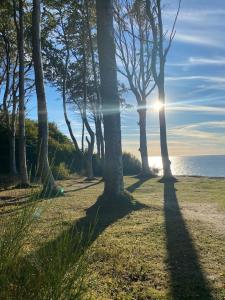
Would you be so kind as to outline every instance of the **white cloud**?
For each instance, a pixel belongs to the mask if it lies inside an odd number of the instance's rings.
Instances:
[[[176,34],[174,40],[180,42],[186,43],[199,45],[211,47],[215,47],[224,49],[224,41],[219,38],[215,36],[209,36],[211,35],[207,34],[207,31],[200,32],[198,35],[194,34],[195,31],[193,29],[193,32],[188,32],[190,33],[184,32],[186,33],[178,32]]]

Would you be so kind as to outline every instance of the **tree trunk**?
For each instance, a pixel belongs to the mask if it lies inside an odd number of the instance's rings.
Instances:
[[[67,54],[66,59],[65,68],[63,80],[63,89],[62,93],[63,101],[63,106],[64,116],[67,126],[69,133],[74,145],[75,149],[76,150],[80,152],[80,150],[76,139],[73,133],[73,132],[70,121],[69,121],[67,113],[66,104],[66,98],[67,80],[68,63],[69,59],[69,50],[67,50]]]
[[[10,166],[10,175],[14,177],[15,176],[19,173],[17,173],[16,158],[16,151],[15,134],[15,130],[14,132],[10,132],[9,137],[9,150]]]
[[[87,17],[87,25],[89,40],[91,56],[92,65],[92,69],[94,77],[94,85],[96,96],[96,108],[97,106],[96,118],[95,122],[96,128],[96,139],[97,151],[97,155],[99,159],[104,159],[104,141],[102,132],[101,121],[102,114],[101,113],[101,96],[99,91],[98,80],[96,65],[94,53],[94,49],[92,39],[90,24],[90,20],[88,3],[89,2],[85,1]]]
[[[160,143],[162,160],[163,168],[163,177],[164,179],[168,179],[172,178],[172,174],[171,169],[170,167],[171,163],[169,159],[168,149],[167,140],[166,121],[165,114],[165,99],[164,82],[160,82],[158,86],[159,101],[163,104],[161,109],[159,111],[160,134]]]
[[[38,160],[37,175],[41,180],[43,184],[43,193],[49,194],[58,192],[57,186],[49,166],[48,155],[48,124],[47,109],[45,93],[44,84],[43,71],[41,49],[41,43],[40,20],[40,0],[33,0],[32,30],[33,53],[33,57],[35,76],[35,83],[37,96],[38,112],[38,147],[39,145]]]
[[[142,109],[138,109],[139,118],[140,134],[140,149],[142,168],[141,176],[150,176],[151,174],[150,168],[149,167],[148,156],[147,143],[146,124],[146,112],[147,114],[146,108]]]
[[[84,152],[84,135],[85,127],[84,122],[82,117],[82,130],[81,145],[81,150],[83,154]]]
[[[25,124],[25,102],[24,79],[24,36],[23,13],[23,0],[19,0],[19,20],[18,41],[19,63],[19,159],[20,181],[20,186],[23,187],[29,187],[29,182],[27,169],[26,154],[26,147]]]
[[[98,119],[96,115],[95,120],[95,125],[96,139],[97,155],[98,159],[102,158],[101,157],[101,150],[100,145],[101,147],[100,143],[99,128]]]
[[[123,173],[122,155],[121,136],[120,106],[118,93],[117,80],[117,71],[115,55],[113,20],[113,0],[96,0],[97,24],[97,37],[99,56],[100,75],[101,83],[101,92],[103,104],[104,135],[105,145],[104,179],[105,182],[104,193],[107,197],[114,198],[119,196],[124,192]]]
[[[90,137],[90,141],[86,136],[86,140],[88,144],[87,158],[86,163],[86,171],[87,179],[89,180],[93,179],[93,169],[92,160],[93,156],[95,139],[95,135],[88,121],[87,116],[87,84],[86,80],[87,74],[87,66],[86,55],[85,42],[85,38],[83,34],[83,40],[82,39],[83,45],[83,71],[83,96],[84,96],[83,100],[84,104],[83,111],[83,121],[88,133]],[[85,32],[84,27],[83,29],[83,33]]]
[[[94,132],[92,136],[91,134],[91,142],[86,136],[86,140],[88,144],[88,148],[86,160],[86,175],[88,180],[90,180],[94,178],[93,169],[93,160],[92,162],[93,158],[94,144]]]

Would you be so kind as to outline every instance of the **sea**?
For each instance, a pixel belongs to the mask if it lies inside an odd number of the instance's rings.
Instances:
[[[171,156],[170,158],[171,164],[171,168],[174,175],[200,176],[213,177],[225,177],[225,155],[203,155],[199,156]],[[159,169],[159,175],[162,175],[162,162],[160,156],[153,156],[149,158],[149,162],[150,166]]]

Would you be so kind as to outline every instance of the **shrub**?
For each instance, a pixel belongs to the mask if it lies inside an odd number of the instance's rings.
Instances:
[[[58,165],[52,167],[52,171],[53,175],[56,180],[61,180],[66,179],[68,178],[70,174],[70,170],[69,169],[65,164],[64,162],[63,162]]]
[[[123,167],[124,175],[135,175],[140,173],[141,171],[141,163],[134,155],[125,152],[124,154],[123,152]]]

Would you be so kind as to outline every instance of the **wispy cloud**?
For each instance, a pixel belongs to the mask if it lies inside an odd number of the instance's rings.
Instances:
[[[168,63],[169,66],[185,67],[202,66],[214,66],[212,65],[219,66],[223,66],[224,68],[225,62],[225,57],[189,57],[189,59],[188,60],[184,62],[180,62]]]
[[[211,121],[207,122],[203,122],[195,123],[187,125],[176,127],[173,128],[168,131],[169,135],[178,136],[185,138],[191,138],[195,140],[199,139],[204,140],[208,143],[213,144],[213,143],[220,144],[225,144],[225,135],[223,135],[219,133],[211,132],[207,131],[207,128],[216,129],[220,128],[223,129],[225,128],[225,121]]]
[[[199,75],[195,76],[189,75],[191,76],[168,76],[167,75],[166,80],[170,81],[193,80],[199,80],[208,81],[216,83],[225,83],[225,77],[213,76],[203,76]]]
[[[211,47],[215,47],[224,49],[224,42],[222,39],[215,36],[212,36],[208,35],[206,31],[204,32],[199,33],[198,35],[194,34],[194,29],[193,32],[189,32],[188,34],[185,30],[185,33],[179,32],[176,33],[175,38],[174,40],[179,42],[192,44],[206,46]]]

